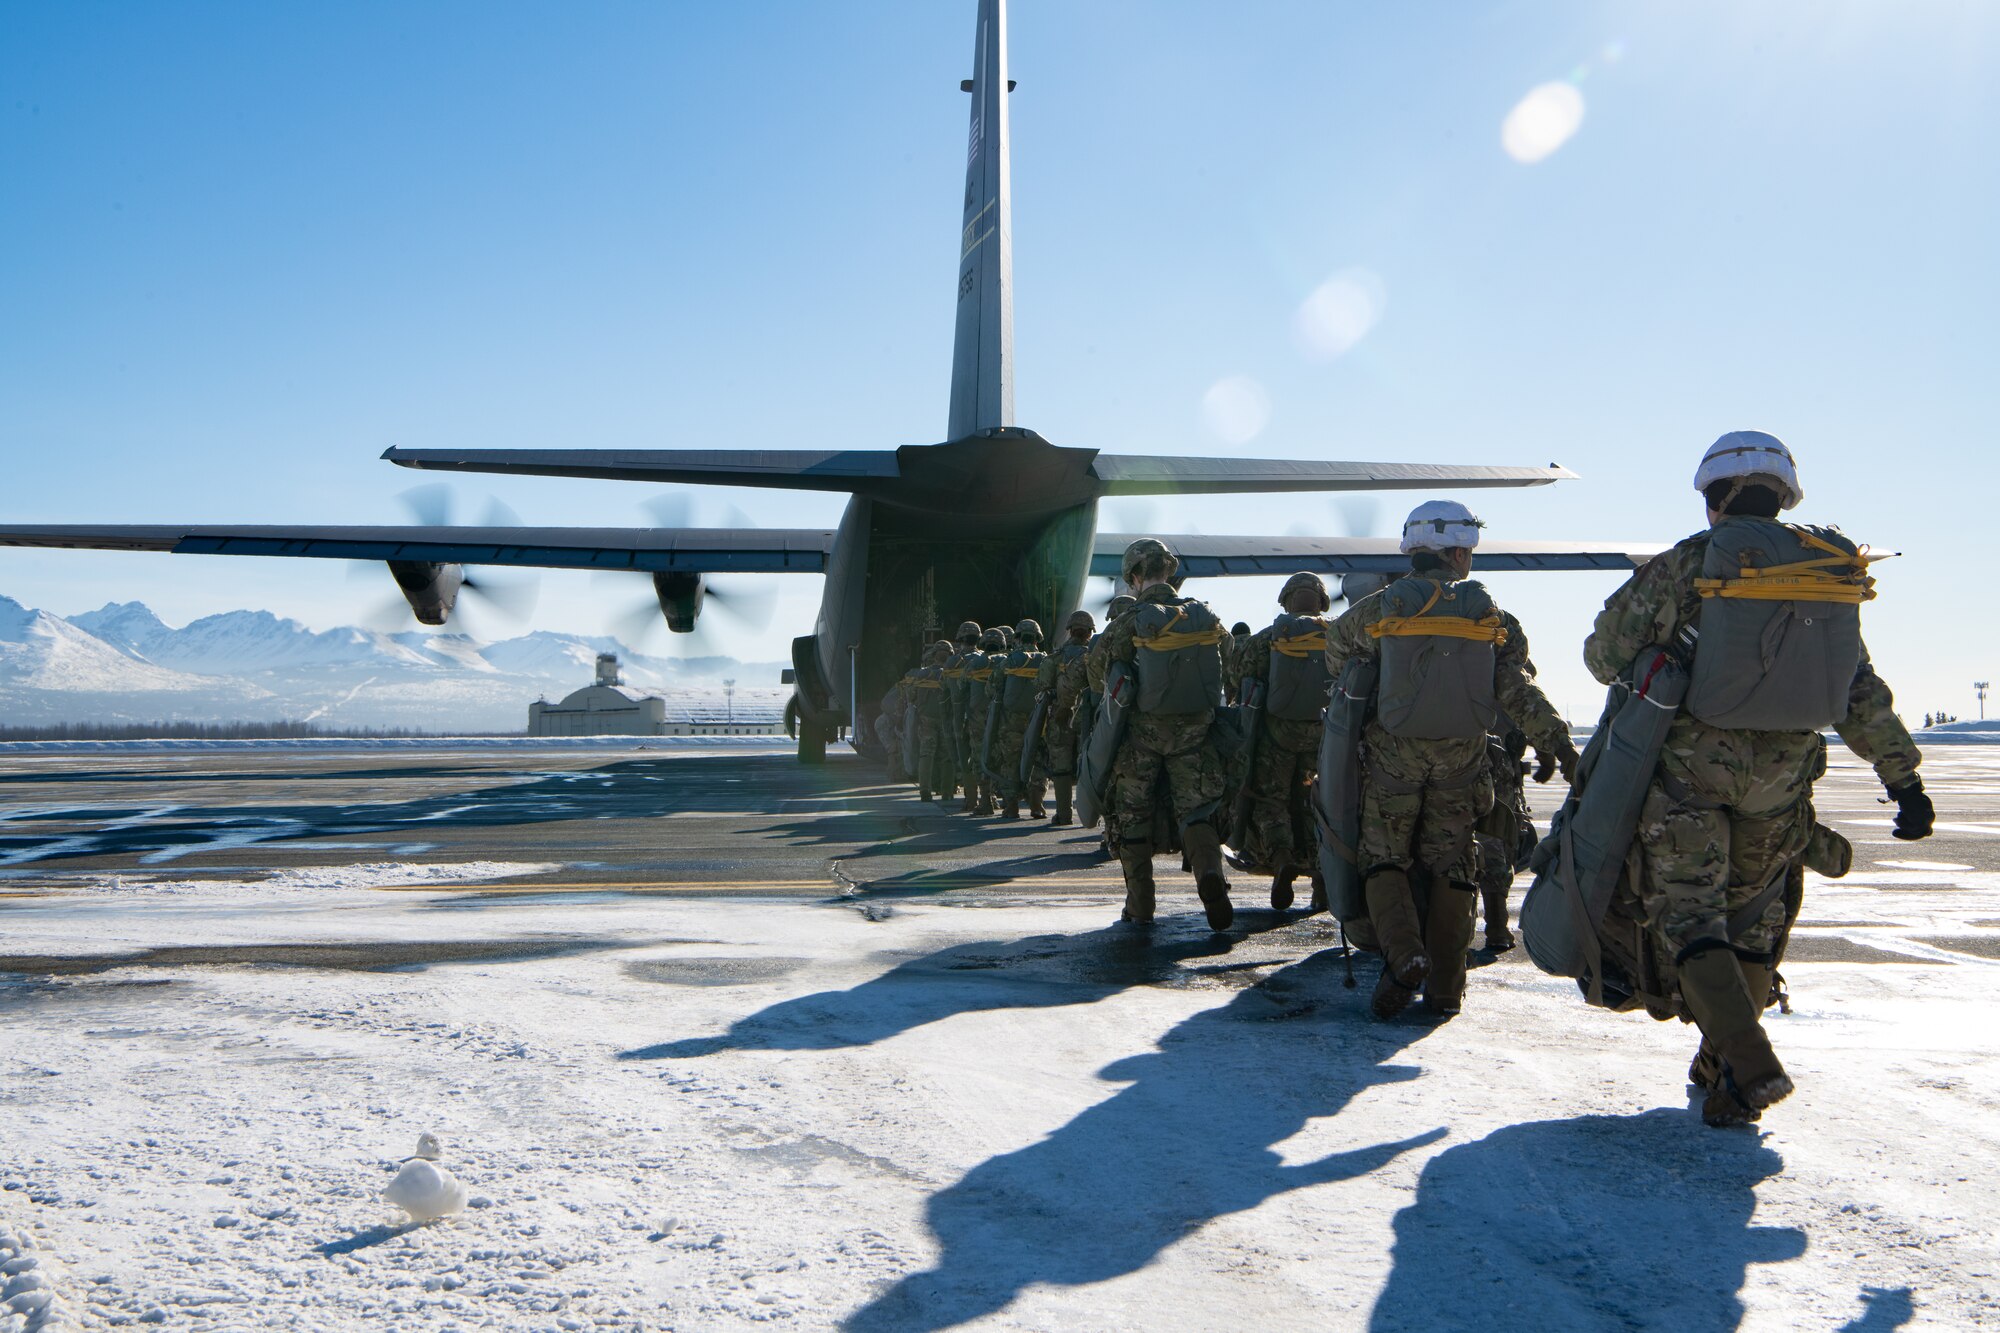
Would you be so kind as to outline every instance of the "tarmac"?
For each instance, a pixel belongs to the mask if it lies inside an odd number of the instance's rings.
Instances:
[[[397,753],[278,749],[0,755],[0,907],[39,905],[122,876],[190,883],[251,880],[291,870],[418,860],[427,867],[465,863],[473,877],[443,886],[429,878],[372,884],[383,892],[450,893],[462,907],[659,894],[847,902],[866,915],[893,912],[900,901],[961,908],[1034,902],[1100,903],[1115,917],[1122,883],[1093,831],[957,814],[957,802],[924,804],[865,758],[835,750],[822,767],[797,764],[786,746],[760,741],[725,747],[629,751],[468,748]],[[1872,878],[1870,900],[1893,905],[1900,891],[1938,899],[1941,879],[2000,870],[2000,745],[1933,746],[1923,771],[1940,812],[1937,833],[1918,845],[1888,838],[1889,808],[1867,767],[1837,745],[1816,799],[1820,816],[1856,842],[1855,873]],[[1809,892],[1790,962],[1915,962],[1892,937],[1894,912],[1856,915]],[[1336,932],[1329,920],[1265,911],[1263,880],[1237,875],[1240,949],[1259,959],[1256,936],[1287,925],[1269,945],[1288,954],[1326,947]],[[2000,958],[2000,920],[1968,918],[1952,938],[1922,941],[1917,956]],[[327,953],[319,942],[292,960],[305,965],[370,966],[367,953]],[[1538,819],[1545,821],[1563,791],[1560,783],[1529,789]],[[1189,887],[1162,859],[1160,877],[1166,898]],[[547,868],[480,880],[485,863]],[[0,957],[0,972],[40,971],[29,959]],[[460,959],[462,946],[440,940],[433,962]],[[425,961],[406,949],[384,967]],[[1525,966],[1518,950],[1489,961]],[[552,946],[522,939],[523,952]]]

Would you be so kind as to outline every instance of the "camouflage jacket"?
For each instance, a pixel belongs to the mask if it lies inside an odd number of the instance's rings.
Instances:
[[[1065,728],[1071,724],[1078,697],[1086,686],[1089,645],[1065,640],[1041,660],[1037,682],[1038,692],[1050,694],[1049,721]]]
[[[1506,632],[1506,642],[1498,647],[1495,657],[1495,697],[1500,708],[1538,749],[1549,749],[1568,737],[1568,727],[1533,679],[1537,673],[1530,658],[1525,632],[1516,618],[1497,606]],[[1368,633],[1368,628],[1383,618],[1382,594],[1378,592],[1353,605],[1327,628],[1327,659],[1330,672],[1337,682],[1350,659],[1377,654],[1379,642]]]
[[[1698,616],[1700,599],[1695,587],[1706,556],[1709,534],[1704,530],[1653,558],[1607,599],[1584,646],[1584,664],[1598,680],[1609,685],[1621,677],[1643,650],[1667,644],[1682,625]],[[1849,694],[1848,716],[1834,728],[1855,753],[1872,764],[1884,786],[1894,786],[1914,775],[1922,759],[1911,735],[1896,713],[1892,692],[1875,671],[1864,647],[1862,660]],[[1716,730],[1685,714],[1675,722],[1676,730]]]

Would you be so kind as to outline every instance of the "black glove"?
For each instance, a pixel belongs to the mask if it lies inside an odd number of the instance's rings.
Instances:
[[[1536,763],[1532,776],[1537,784],[1546,784],[1559,769],[1566,782],[1573,780],[1575,768],[1580,756],[1575,746],[1566,738],[1562,738],[1551,751],[1536,747]]]
[[[1903,783],[1887,788],[1888,798],[1899,807],[1891,834],[1895,839],[1914,841],[1930,836],[1933,830],[1935,811],[1932,801],[1924,791],[1920,778],[1912,776]]]

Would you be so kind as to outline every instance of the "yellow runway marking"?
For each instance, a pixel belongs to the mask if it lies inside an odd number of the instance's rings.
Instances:
[[[840,886],[831,880],[725,880],[658,883],[640,882],[571,883],[437,884],[381,885],[370,886],[372,891],[386,892],[493,893],[578,893],[601,892],[640,893],[683,893],[722,890],[759,889],[804,889],[832,893],[840,892]],[[1123,879],[1098,878],[1084,879],[1067,878],[1015,877],[1000,880],[959,882],[948,875],[935,882],[905,881],[893,887],[913,889],[931,887],[939,888],[992,889],[1017,886],[1086,887],[1123,887]]]

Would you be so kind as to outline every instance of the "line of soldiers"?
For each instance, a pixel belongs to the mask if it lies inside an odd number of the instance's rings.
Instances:
[[[1296,573],[1280,591],[1280,615],[1257,634],[1227,632],[1207,604],[1180,594],[1177,557],[1158,539],[1136,540],[1123,555],[1126,598],[1101,632],[1079,611],[1055,652],[1041,654],[1033,621],[1006,632],[962,625],[956,646],[937,644],[896,696],[918,733],[903,745],[926,799],[961,782],[969,811],[1041,814],[1043,773],[1057,779],[1057,825],[1073,821],[1072,794],[1088,726],[1123,725],[1101,793],[1107,843],[1126,881],[1121,921],[1143,928],[1155,916],[1154,856],[1178,845],[1213,930],[1234,920],[1223,842],[1241,867],[1269,869],[1273,909],[1291,908],[1298,876],[1311,876],[1314,909],[1328,906],[1320,852],[1331,834],[1312,804],[1329,692],[1358,661],[1377,673],[1360,742],[1358,846],[1335,849],[1359,874],[1365,906],[1342,917],[1349,940],[1383,958],[1370,1009],[1386,1020],[1418,999],[1438,1018],[1462,1007],[1467,951],[1482,898],[1489,949],[1510,947],[1506,893],[1536,844],[1523,781],[1572,778],[1580,758],[1564,722],[1538,685],[1524,630],[1469,573],[1484,524],[1461,503],[1430,500],[1409,514],[1400,544],[1411,566],[1331,619],[1332,598],[1316,574]],[[1769,434],[1732,431],[1707,451],[1696,477],[1710,525],[1646,564],[1608,599],[1583,649],[1586,666],[1606,685],[1630,679],[1636,664],[1684,653],[1695,684],[1664,745],[1634,829],[1629,914],[1649,956],[1663,961],[1673,1012],[1702,1032],[1689,1080],[1702,1090],[1708,1124],[1747,1124],[1793,1090],[1760,1022],[1782,991],[1775,970],[1799,900],[1770,889],[1840,836],[1814,820],[1810,790],[1826,763],[1821,730],[1832,727],[1874,769],[1896,807],[1896,838],[1928,837],[1935,815],[1916,772],[1921,757],[1859,639],[1857,604],[1873,595],[1864,553],[1833,530],[1779,522],[1803,496],[1790,451]]]
[[[983,628],[973,620],[960,623],[952,641],[931,643],[918,666],[896,682],[882,698],[877,730],[895,768],[918,786],[921,801],[948,800],[963,792],[962,813],[1016,820],[1050,818],[1046,797],[1054,789],[1053,827],[1073,826],[1077,746],[1077,710],[1084,684],[1084,660],[1097,628],[1093,615],[1080,609],[1067,619],[1062,640],[1044,652],[1040,623],[1028,618],[1011,627]],[[1116,598],[1109,609],[1114,618],[1131,598]]]

